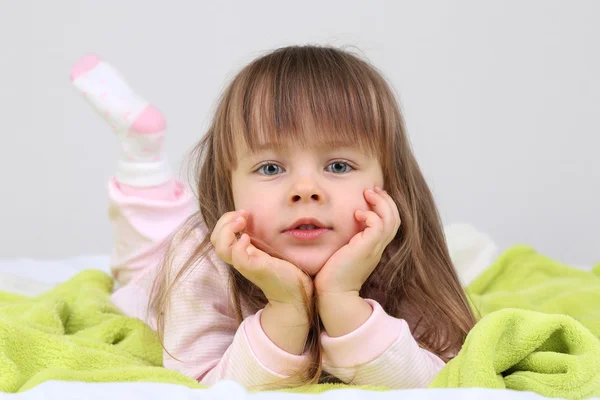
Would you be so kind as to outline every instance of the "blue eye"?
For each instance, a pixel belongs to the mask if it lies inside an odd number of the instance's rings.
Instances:
[[[267,163],[260,166],[257,170],[257,172],[267,176],[273,176],[282,171],[282,168],[276,164],[271,163]]]
[[[331,163],[327,166],[327,170],[330,172],[337,173],[335,174],[340,174],[348,172],[353,169],[348,163],[341,161],[336,161]]]

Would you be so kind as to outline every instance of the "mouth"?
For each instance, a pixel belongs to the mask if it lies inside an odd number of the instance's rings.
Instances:
[[[285,234],[291,236],[297,239],[306,240],[315,239],[323,235],[332,230],[332,228],[327,226],[318,220],[313,218],[303,218],[296,221],[282,232]]]

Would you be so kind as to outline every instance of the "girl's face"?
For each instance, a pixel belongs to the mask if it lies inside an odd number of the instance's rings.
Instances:
[[[248,210],[249,216],[246,231],[250,236],[263,242],[313,276],[317,274],[330,257],[356,234],[366,227],[354,219],[355,210],[370,210],[363,194],[364,190],[376,186],[383,187],[383,174],[379,161],[359,148],[349,147],[324,148],[315,146],[299,147],[290,147],[279,150],[267,146],[254,154],[243,147],[237,151],[238,166],[232,173],[232,189],[236,210]]]

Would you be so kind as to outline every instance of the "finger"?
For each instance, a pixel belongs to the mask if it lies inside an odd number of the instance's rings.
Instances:
[[[214,241],[219,234],[223,227],[225,225],[231,222],[237,218],[241,216],[247,219],[248,212],[244,210],[240,210],[238,211],[234,211],[228,212],[222,215],[217,222],[215,226],[211,235],[211,241],[214,245]]]
[[[222,226],[219,232],[216,232],[213,244],[216,254],[227,263],[231,263],[231,258],[232,246],[237,242],[238,238],[237,233],[241,232],[245,227],[247,222],[245,218],[239,216],[234,220],[227,223]]]
[[[364,222],[366,225],[366,227],[362,234],[363,239],[370,243],[379,241],[383,235],[384,228],[382,219],[379,215],[372,211],[356,210],[355,214],[355,218],[360,222]]]
[[[393,231],[395,236],[395,234],[396,230],[397,231],[401,224],[401,220],[398,207],[396,203],[392,197],[390,196],[388,192],[376,186],[375,191],[385,198],[388,203],[389,203],[392,210],[393,217],[394,221],[395,222]]]
[[[232,265],[243,275],[253,283],[261,288],[260,282],[264,280],[265,276],[265,273],[273,273],[272,265],[270,257],[265,253],[253,245],[248,234],[243,234],[238,241],[232,248]]]
[[[384,197],[384,194],[380,192],[378,193],[369,189],[365,190],[365,198],[377,215],[383,220],[386,227],[386,231],[389,233],[392,231],[395,225],[395,217],[394,212],[392,208],[396,204],[390,204],[388,198]]]
[[[244,233],[240,237],[237,241],[231,248],[231,264],[238,269],[242,273],[250,267],[251,263],[251,259],[254,255],[253,252],[248,250],[251,245],[251,241],[249,235]]]
[[[359,211],[358,219],[364,221],[367,226],[363,232],[365,242],[367,246],[371,247],[373,252],[377,254],[381,253],[395,237],[397,230],[394,225],[394,230],[390,232],[389,223],[382,219],[374,211],[368,211],[356,210]]]
[[[273,258],[268,254],[262,250],[258,248],[249,240],[248,244],[245,249],[246,253],[248,256],[248,260],[251,264],[248,264],[247,268],[252,268],[256,274],[258,272],[257,268],[264,270],[273,267],[277,263],[273,263]],[[249,238],[247,234],[244,235]]]
[[[211,235],[211,241],[213,241],[213,238],[218,235],[218,234],[222,229],[223,226],[228,223],[235,219],[238,216],[236,212],[228,212],[224,214],[218,219],[218,220],[215,226]]]

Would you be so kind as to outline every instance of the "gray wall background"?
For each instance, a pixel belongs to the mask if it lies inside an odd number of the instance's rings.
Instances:
[[[202,136],[216,98],[228,79],[249,59],[281,45],[311,43],[358,47],[388,77],[398,91],[414,148],[435,194],[445,223],[466,222],[489,234],[502,247],[524,242],[561,261],[583,264],[600,261],[600,77],[600,2],[592,0],[434,1],[213,1],[72,0],[54,1],[0,0],[0,118],[3,133],[0,143],[0,257],[31,257],[50,258],[110,251],[111,235],[106,216],[106,181],[114,171],[118,146],[107,126],[70,86],[68,75],[71,65],[87,52],[94,52],[118,67],[135,90],[161,109],[169,119],[167,149],[174,168],[178,168],[188,149]]]

